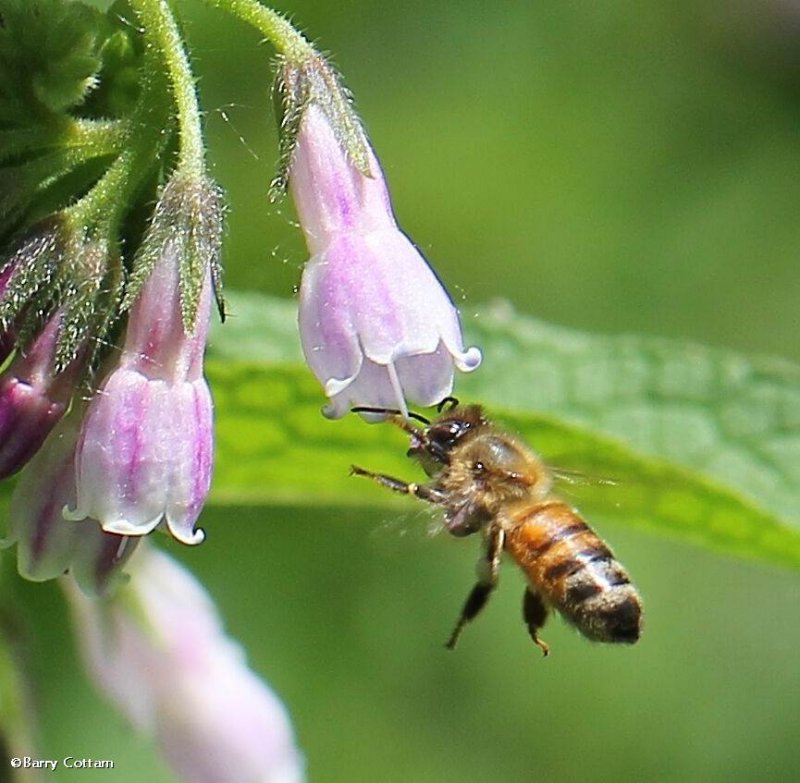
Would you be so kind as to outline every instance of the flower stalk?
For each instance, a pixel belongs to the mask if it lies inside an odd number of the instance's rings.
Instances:
[[[200,111],[189,60],[174,18],[166,0],[131,0],[131,4],[138,14],[144,26],[145,39],[152,52],[156,53],[166,73],[177,115],[179,140],[177,168],[188,175],[200,176],[204,171],[205,152]]]
[[[281,54],[293,63],[300,64],[318,55],[313,45],[281,14],[255,0],[203,0],[208,5],[231,13],[263,34]]]

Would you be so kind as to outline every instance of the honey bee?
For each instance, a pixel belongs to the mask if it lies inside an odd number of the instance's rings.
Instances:
[[[604,542],[573,508],[553,495],[554,474],[525,442],[493,425],[479,405],[461,405],[452,397],[439,404],[439,416],[431,421],[415,413],[408,414],[425,426],[418,426],[395,410],[365,407],[354,408],[356,412],[388,415],[390,421],[408,433],[412,439],[407,454],[418,461],[430,479],[428,483],[411,483],[352,465],[351,474],[364,476],[393,491],[413,496],[443,509],[445,528],[456,537],[480,533],[485,544],[478,565],[478,580],[470,592],[446,646],[453,650],[465,625],[480,613],[497,584],[502,553],[506,551],[522,570],[528,581],[523,601],[523,616],[533,642],[547,655],[550,648],[538,635],[552,607],[589,639],[600,642],[633,644],[639,639],[642,622],[641,600],[627,573]]]

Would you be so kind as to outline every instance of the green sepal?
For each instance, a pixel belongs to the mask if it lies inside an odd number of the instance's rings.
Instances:
[[[18,242],[14,251],[0,260],[0,271],[10,267],[13,271],[0,302],[0,330],[13,329],[17,336],[17,344],[23,348],[37,336],[45,322],[59,309],[62,313],[62,323],[58,334],[55,357],[55,373],[62,372],[82,351],[89,362],[93,360],[114,320],[119,301],[121,262],[110,250],[108,237],[87,238],[82,231],[76,230],[62,214],[55,214],[38,223]]]
[[[19,241],[11,252],[0,259],[0,271],[12,266],[12,275],[0,301],[0,329],[9,330],[26,309],[28,317],[42,317],[47,301],[52,295],[52,284],[57,280],[66,249],[70,242],[70,230],[63,215],[53,215],[37,223]],[[26,329],[18,325],[17,329],[24,333]]]
[[[187,334],[194,333],[199,302],[206,277],[210,274],[218,304],[222,313],[220,251],[222,239],[224,209],[221,189],[209,177],[176,171],[164,186],[153,213],[150,225],[135,257],[122,304],[123,311],[130,308],[137,298],[156,264],[165,252],[176,252],[179,259],[181,306],[183,325]]]
[[[118,280],[122,262],[109,245],[105,236],[96,239],[73,243],[65,255],[65,262],[61,271],[58,301],[63,310],[62,324],[57,341],[55,360],[55,370],[59,373],[83,352],[92,359],[99,349],[108,330],[113,322],[119,301],[120,285]]]
[[[366,176],[371,176],[369,157],[369,143],[353,104],[352,97],[334,68],[322,55],[316,53],[301,62],[279,58],[272,93],[279,133],[279,158],[278,169],[270,188],[270,198],[275,201],[284,194],[288,185],[289,173],[304,113],[312,103],[323,111],[339,144],[357,169]]]

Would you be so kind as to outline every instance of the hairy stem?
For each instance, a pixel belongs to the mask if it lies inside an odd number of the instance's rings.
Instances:
[[[294,28],[288,20],[277,12],[262,5],[256,0],[203,0],[208,5],[229,12],[257,29],[272,43],[275,48],[289,60],[299,64],[316,55],[315,49],[298,30]]]
[[[178,119],[179,139],[178,168],[189,174],[200,175],[204,170],[204,145],[200,109],[198,103],[194,79],[186,52],[174,17],[166,0],[131,0],[131,4],[141,19],[149,52],[162,63],[171,88]]]

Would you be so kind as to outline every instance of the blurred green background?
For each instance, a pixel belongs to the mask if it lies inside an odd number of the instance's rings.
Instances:
[[[800,220],[800,7],[790,2],[521,2],[298,2],[281,7],[335,59],[355,97],[391,184],[398,219],[432,261],[470,321],[472,304],[502,296],[537,317],[587,330],[660,334],[800,360]],[[253,664],[287,701],[313,781],[458,782],[499,781],[800,781],[800,588],[797,575],[719,556],[608,524],[601,531],[630,569],[646,601],[647,625],[641,644],[631,649],[610,649],[585,642],[556,619],[545,630],[553,654],[542,661],[520,622],[521,579],[509,565],[493,603],[451,654],[442,647],[473,578],[477,542],[425,537],[427,517],[410,502],[407,514],[352,508],[209,508],[202,519],[209,540],[199,549],[170,548],[208,585]],[[268,94],[271,51],[252,31],[192,0],[180,3],[204,102],[211,161],[231,203],[226,253],[227,284],[292,297],[306,254],[288,202],[270,206],[266,197],[276,151]],[[53,758],[68,754],[116,759],[112,781],[168,780],[139,739],[77,679],[56,592],[33,586],[25,589],[48,633],[31,659],[42,670]],[[46,656],[54,645],[65,648],[61,661]]]

